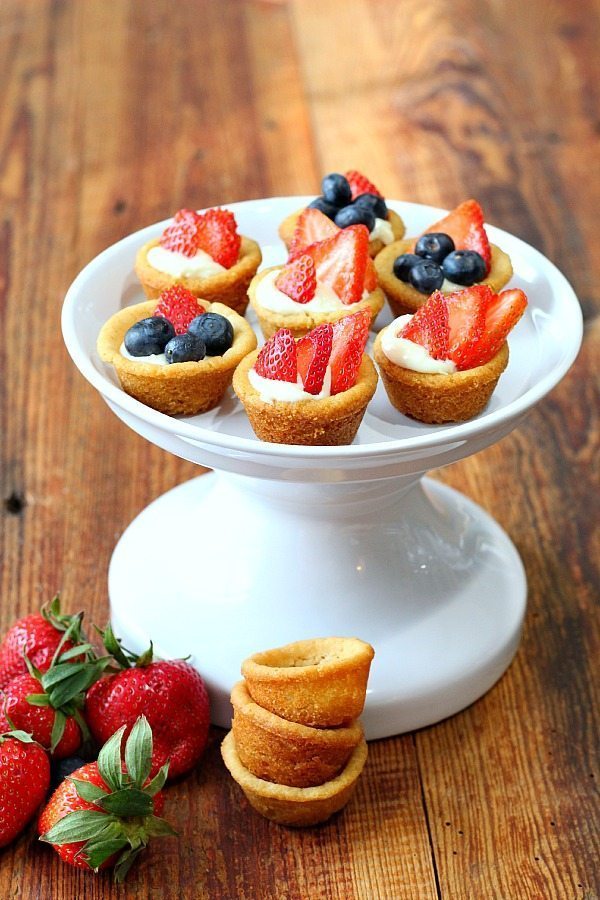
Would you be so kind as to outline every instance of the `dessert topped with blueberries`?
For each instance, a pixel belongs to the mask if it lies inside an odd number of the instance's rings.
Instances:
[[[404,225],[399,215],[388,208],[384,197],[375,185],[361,173],[355,170],[349,170],[345,174],[331,173],[324,177],[321,184],[321,194],[308,204],[308,208],[316,208],[340,228],[361,224],[366,227],[369,233],[369,252],[372,258],[385,246],[401,238],[405,230]],[[279,228],[279,234],[289,251],[300,210],[285,218]]]
[[[432,225],[419,237],[394,242],[379,254],[375,262],[380,283],[396,315],[414,312],[422,305],[431,293],[438,290],[446,294],[477,284],[487,285],[494,291],[500,291],[512,276],[512,266],[508,255],[489,241],[484,225],[482,209],[476,200],[467,200],[440,220]]]

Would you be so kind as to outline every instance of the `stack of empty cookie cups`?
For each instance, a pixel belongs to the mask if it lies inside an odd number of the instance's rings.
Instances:
[[[358,717],[363,709],[370,666],[374,653],[372,646],[354,638],[326,638],[301,641],[253,655],[242,663],[243,680],[234,686],[231,697],[234,713],[232,729],[223,742],[222,753],[225,764],[253,807],[265,817],[280,824],[296,826],[309,826],[325,821],[348,802],[367,758],[367,747]]]

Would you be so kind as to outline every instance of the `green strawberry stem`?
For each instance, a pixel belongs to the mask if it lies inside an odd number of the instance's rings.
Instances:
[[[79,853],[95,871],[113,855],[120,853],[113,870],[116,882],[123,881],[136,858],[154,836],[176,835],[176,831],[163,818],[153,815],[153,798],[164,786],[168,772],[168,763],[146,784],[151,768],[153,742],[151,727],[143,715],[135,723],[125,744],[124,765],[121,759],[122,742],[126,726],[121,727],[106,743],[99,753],[97,766],[106,788],[72,777],[78,796],[96,806],[97,810],[78,810],[67,814],[42,836],[40,840],[56,845],[85,841]]]
[[[101,635],[106,652],[111,655],[117,664],[123,669],[134,667],[146,667],[154,661],[153,644],[151,641],[149,648],[141,654],[138,655],[124,647],[121,639],[117,638],[109,621],[104,630],[96,627],[97,632]]]

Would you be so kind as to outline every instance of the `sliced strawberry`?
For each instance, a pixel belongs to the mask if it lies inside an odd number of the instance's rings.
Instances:
[[[486,312],[494,296],[488,285],[476,285],[445,296],[445,302],[447,307],[449,336],[447,358],[453,360],[459,370],[473,368],[473,359],[484,332]]]
[[[288,261],[293,260],[309,246],[314,243],[325,240],[333,236],[340,230],[336,224],[319,210],[315,208],[306,208],[299,216],[290,247]]]
[[[153,315],[164,317],[171,322],[177,335],[185,333],[192,320],[206,311],[205,306],[187,289],[183,285],[177,284],[162,292],[159,299]]]
[[[378,281],[376,269],[372,258],[369,256],[367,260],[364,285],[364,289],[370,293],[378,287]]]
[[[296,344],[290,329],[283,328],[278,330],[263,346],[256,361],[254,369],[261,377],[279,381],[296,382],[298,373]]]
[[[187,209],[181,209],[174,215],[172,224],[164,231],[160,239],[160,245],[164,248],[191,258],[198,252],[198,231],[200,215],[193,210]]]
[[[351,304],[360,301],[364,292],[368,252],[369,233],[365,225],[353,225],[341,230],[331,238],[314,244],[306,249],[306,253],[311,256],[315,263],[317,280],[329,285],[344,304]]]
[[[399,336],[425,347],[432,358],[437,359],[447,359],[449,347],[449,320],[447,304],[443,295],[440,291],[436,291],[430,297],[425,304],[421,306],[400,332]]]
[[[457,250],[471,250],[480,254],[486,263],[486,274],[490,272],[491,260],[491,250],[488,238],[484,228],[483,212],[478,202],[472,199],[463,202],[443,218],[429,227],[424,233],[442,232],[451,236]]]
[[[352,193],[352,200],[356,199],[359,195],[366,193],[374,194],[378,196],[383,197],[381,193],[369,179],[361,173],[356,170],[350,170],[345,173],[345,176],[350,185]]]
[[[366,310],[361,310],[338,321],[333,327],[333,333],[332,348],[329,363],[331,371],[331,394],[334,395],[350,388],[355,384],[358,371],[360,367],[370,328],[370,313]]]
[[[227,210],[217,208],[209,210],[200,217],[198,236],[199,248],[205,251],[218,263],[228,269],[238,261],[241,244],[241,237],[237,230],[237,225],[233,213]]]
[[[333,327],[330,323],[325,323],[314,328],[296,343],[298,373],[302,380],[304,391],[316,395],[321,391],[332,348]]]
[[[308,303],[315,296],[317,285],[315,265],[311,256],[304,254],[284,266],[281,272],[275,281],[275,286],[282,292],[298,303]]]
[[[523,314],[527,306],[527,297],[521,289],[514,289],[505,291],[491,298],[485,314],[484,332],[471,357],[469,368],[485,364],[498,353],[508,334],[517,323]]]

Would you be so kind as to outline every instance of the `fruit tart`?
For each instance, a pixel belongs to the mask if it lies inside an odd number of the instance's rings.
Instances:
[[[368,403],[376,390],[377,374],[371,359],[364,353],[369,330],[370,314],[365,310],[361,310],[336,322],[319,325],[297,341],[289,329],[280,329],[264,345],[261,350],[250,354],[242,361],[234,373],[233,388],[244,407],[256,436],[261,440],[276,443],[307,445],[338,445],[351,443],[357,433]]]
[[[243,315],[247,306],[247,289],[262,260],[259,245],[251,239],[239,234],[233,212],[215,207],[203,213],[188,209],[179,210],[161,236],[146,243],[137,251],[135,270],[149,299],[156,299],[166,289],[178,283],[183,284],[191,293],[209,302],[220,302]]]
[[[250,304],[256,315],[265,338],[270,338],[279,328],[288,328],[295,337],[300,337],[316,326],[328,322],[332,324],[354,311],[367,310],[371,324],[385,304],[385,296],[378,286],[374,265],[368,253],[368,233],[365,225],[354,225],[341,230],[317,209],[310,209],[303,212],[299,218],[288,261],[285,265],[265,269],[256,275],[249,287]]]
[[[396,316],[415,312],[435,290],[449,294],[475,284],[488,285],[494,293],[500,291],[512,277],[513,271],[509,256],[497,246],[490,244],[485,230],[482,209],[476,200],[467,200],[426,230],[420,237],[397,241],[389,245],[378,255],[375,264],[379,281]]]
[[[371,181],[356,170],[350,170],[343,175],[338,173],[330,173],[323,178],[321,186],[322,194],[310,203],[308,207],[319,210],[339,227],[344,228],[358,224],[366,225],[369,234],[369,252],[371,257],[375,257],[385,246],[403,237],[405,230],[404,223],[399,215],[387,207],[384,197]],[[303,210],[298,210],[287,217],[280,223],[279,234],[289,250],[293,240],[297,222]]]
[[[494,294],[488,285],[477,285],[449,294],[436,291],[416,313],[399,317],[378,334],[374,347],[374,355],[390,402],[400,413],[430,424],[466,421],[483,411],[508,361],[509,355],[506,337],[521,317],[527,305],[527,299],[523,291],[516,289]]]
[[[211,410],[219,403],[231,381],[236,365],[257,346],[256,336],[247,321],[229,307],[220,303],[209,303],[196,297],[182,285],[176,285],[162,292],[158,300],[150,300],[122,309],[110,318],[101,329],[97,343],[98,352],[102,360],[113,365],[124,391],[148,406],[169,415],[193,415]]]

